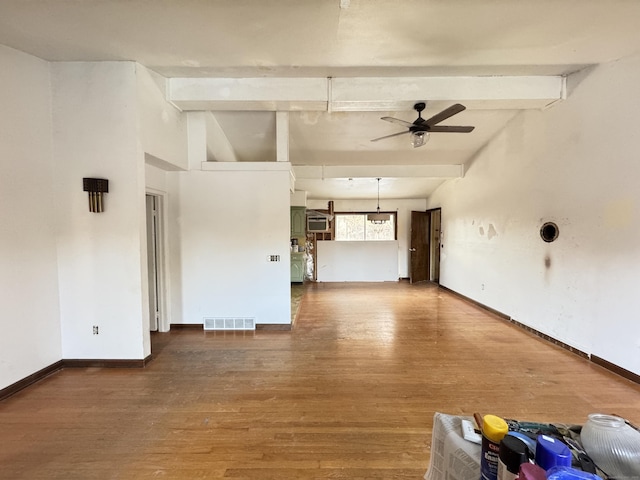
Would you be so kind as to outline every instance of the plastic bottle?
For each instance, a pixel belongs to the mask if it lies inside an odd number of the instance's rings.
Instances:
[[[523,463],[520,467],[519,471],[518,480],[547,480],[547,476],[545,470],[539,466],[531,463]]]
[[[530,454],[529,449],[525,443],[520,439],[510,435],[506,435],[500,442],[498,472],[497,476],[498,480],[514,480],[517,478],[521,464],[528,463]]]
[[[546,472],[548,480],[602,480],[601,476],[587,472],[575,469],[571,467],[563,466],[557,466],[553,467]]]
[[[500,442],[508,432],[508,425],[503,419],[494,415],[486,415],[483,417],[482,436],[481,461],[481,480],[497,480],[498,465],[499,459],[499,446]]]
[[[558,466],[564,466],[571,467],[572,455],[569,449],[564,443],[557,439],[544,435],[539,435],[537,438],[537,442],[535,458],[535,463],[547,471],[553,467]]]
[[[509,431],[507,435],[517,437],[524,442],[528,448],[531,457],[535,457],[537,435],[534,439],[529,436],[521,432],[513,431]]]

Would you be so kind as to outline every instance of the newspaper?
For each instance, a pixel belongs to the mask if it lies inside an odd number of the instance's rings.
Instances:
[[[448,415],[436,412],[434,417],[430,465],[424,477],[425,480],[480,480],[480,472],[481,446],[464,439],[462,435],[461,420],[466,419],[473,421],[473,417],[464,417]]]

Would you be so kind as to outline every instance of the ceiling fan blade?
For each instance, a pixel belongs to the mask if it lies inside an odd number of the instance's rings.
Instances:
[[[465,110],[467,108],[463,105],[459,104],[454,104],[439,113],[424,121],[423,124],[431,126],[435,125],[443,121],[452,116]]]
[[[389,122],[399,124],[408,127],[410,127],[414,125],[413,123],[392,117],[381,117],[381,119]]]
[[[441,132],[462,133],[469,133],[473,131],[475,127],[473,126],[434,126],[429,128],[428,132]]]
[[[375,142],[384,139],[401,135],[406,134],[411,132],[409,131],[403,131],[405,132],[401,132],[376,138],[371,140],[371,142]]]

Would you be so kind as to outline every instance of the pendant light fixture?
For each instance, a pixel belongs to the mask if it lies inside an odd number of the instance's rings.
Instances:
[[[390,220],[390,214],[381,214],[380,211],[379,200],[380,182],[381,178],[377,178],[378,185],[378,189],[377,204],[376,214],[368,214],[366,219],[374,224],[383,224]]]

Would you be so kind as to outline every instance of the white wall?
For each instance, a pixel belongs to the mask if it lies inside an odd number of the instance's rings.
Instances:
[[[164,169],[183,170],[188,169],[187,148],[187,131],[186,116],[172,105],[166,101],[165,86],[166,79],[138,64],[134,64],[137,84],[137,93],[139,133],[142,148],[146,155],[147,162]]]
[[[254,317],[257,324],[290,324],[290,280],[289,171],[231,171],[197,171],[168,173],[172,200],[170,208],[172,291],[172,323],[202,324],[204,317]],[[267,255],[280,255],[281,262],[267,262]]]
[[[55,175],[56,183],[60,300],[63,358],[142,359],[150,353],[147,300],[143,292],[143,268],[146,273],[146,255],[144,209],[144,156],[138,136],[138,121],[136,67],[132,62],[102,62],[98,63],[52,63]],[[82,177],[101,177],[110,180],[104,213],[92,213],[88,210],[86,193],[82,191]],[[93,335],[92,325],[99,325],[99,335]]]
[[[322,282],[373,282],[398,281],[398,241],[322,241],[317,243],[317,263],[316,267],[317,281]]]
[[[301,191],[297,190],[295,191],[290,193],[290,205],[293,206],[302,206],[306,207],[307,205],[307,192],[305,191]],[[326,208],[326,204],[325,207],[323,208]]]
[[[55,228],[53,176],[53,159],[51,151],[51,116],[50,75],[48,63],[34,57],[0,46],[0,150],[0,267],[0,303],[2,310],[0,318],[0,390],[35,372],[52,364],[61,359],[61,339],[59,313]]]
[[[398,278],[409,278],[410,262],[409,250],[410,244],[411,211],[425,211],[427,202],[426,199],[383,199],[381,202],[381,211],[397,211],[398,268]],[[377,200],[374,198],[370,200],[334,200],[334,212],[370,212],[375,210]],[[327,209],[328,200],[309,199],[307,208],[312,209]]]
[[[161,169],[148,164],[145,164],[145,183],[147,190],[151,191],[162,192],[168,192],[169,188],[167,178],[167,171]]]
[[[187,116],[166,101],[166,79],[138,64],[136,66],[139,131],[141,145],[144,152],[145,162],[144,182],[145,192],[159,197],[160,231],[160,255],[158,267],[160,293],[159,298],[160,321],[158,327],[159,331],[167,331],[172,320],[170,286],[174,280],[171,274],[169,255],[169,228],[168,213],[172,199],[169,195],[167,172],[185,170],[189,169],[188,152],[188,139]],[[147,271],[147,265],[143,265],[142,294],[146,300],[149,295],[149,285]],[[150,350],[150,337],[144,334],[145,352]],[[147,235],[146,230],[143,235]]]
[[[566,101],[542,112],[532,111],[520,114],[487,147],[472,164],[464,178],[446,182],[429,200],[429,207],[442,206],[443,242],[441,272],[442,284],[572,346],[605,359],[640,375],[640,171],[638,126],[640,122],[640,57],[634,57],[598,67],[578,85]],[[539,239],[539,229],[544,221],[555,221],[560,227],[560,236],[554,243],[548,244]]]
[[[202,161],[234,162],[238,160],[234,149],[216,118],[211,111],[200,114],[205,126],[206,156]]]

